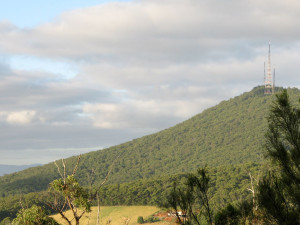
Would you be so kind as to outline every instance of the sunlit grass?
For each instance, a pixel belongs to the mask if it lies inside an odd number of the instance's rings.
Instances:
[[[156,212],[160,210],[160,208],[153,206],[104,206],[100,208],[100,225],[106,225],[107,221],[111,220],[110,225],[120,225],[124,224],[125,225],[128,220],[130,225],[134,225],[138,224],[136,219],[141,215],[145,220]],[[91,213],[86,213],[80,221],[80,224],[87,225],[96,225],[97,219],[97,207],[92,207]],[[56,221],[63,225],[68,225],[64,221],[59,214],[52,216]],[[156,225],[170,225],[171,223],[162,221],[158,222],[152,223],[151,224]],[[68,218],[71,218],[71,213],[69,210],[66,214]],[[72,224],[75,224],[75,221],[72,221]],[[143,223],[145,224],[149,224],[151,223]]]

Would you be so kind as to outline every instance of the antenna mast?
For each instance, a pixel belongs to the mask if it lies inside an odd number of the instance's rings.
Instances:
[[[274,91],[275,85],[275,68],[274,66],[273,73],[273,90],[272,88],[273,93],[275,93],[275,89]]]
[[[271,56],[270,45],[270,41],[269,44],[269,48],[268,57],[267,70],[265,74],[265,70],[264,68],[264,73],[265,81],[264,79],[265,88],[264,93],[265,95],[269,95],[274,93],[274,85],[275,81],[274,83],[273,79],[271,65]],[[275,74],[275,69],[274,71],[274,76]],[[274,77],[275,79],[275,76]]]

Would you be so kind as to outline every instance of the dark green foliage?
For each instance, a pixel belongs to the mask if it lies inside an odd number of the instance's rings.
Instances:
[[[266,216],[271,220],[275,220],[277,224],[300,224],[300,109],[293,106],[290,101],[287,90],[283,90],[280,94],[276,96],[276,100],[272,106],[268,120],[268,132],[266,136],[266,147],[268,152],[268,156],[273,160],[277,170],[270,171],[268,175],[263,178],[259,185],[259,192],[258,199],[260,207],[265,210]]]
[[[180,224],[189,224],[190,220],[187,220],[186,216],[185,218],[180,217],[179,212],[180,211],[185,213],[189,216],[188,219],[192,218],[192,216],[196,217],[196,216],[191,207],[193,206],[195,200],[190,188],[188,186],[183,188],[179,188],[174,182],[173,188],[168,197],[167,202],[168,206],[174,210],[176,214],[177,219]]]
[[[236,211],[238,208],[239,216],[239,224],[251,224],[253,221],[255,225],[255,217],[254,215],[255,211],[253,211],[254,205],[253,207],[253,202],[246,199],[239,203],[238,204],[236,208],[235,206]],[[249,222],[250,221],[252,222]]]
[[[139,224],[143,224],[144,222],[144,220],[142,216],[139,216],[137,220],[137,221]]]
[[[3,219],[0,223],[0,225],[11,225],[11,221],[12,222],[10,217],[7,217]]]
[[[21,209],[18,213],[16,218],[12,221],[12,225],[58,225],[58,223],[52,218],[48,217],[45,213],[45,212],[41,207],[34,205],[30,208],[26,209]]]
[[[143,222],[148,223],[152,223],[160,221],[158,218],[152,216],[148,218]]]
[[[157,205],[162,206],[161,204],[173,187],[173,183],[176,182],[179,186],[185,182],[189,174],[179,174],[175,176],[168,176],[152,179],[144,179],[128,183],[118,184],[112,184],[104,186],[103,187],[100,194],[102,199],[101,202],[105,205]],[[217,168],[208,168],[209,174],[211,174],[210,178],[211,186],[208,193],[212,196],[211,201],[214,208],[226,206],[230,202],[237,202],[248,197],[250,193],[246,190],[249,186],[249,176],[246,175],[250,169],[254,175],[259,169],[258,165],[252,164],[245,164],[247,165],[225,166]]]
[[[212,213],[211,208],[209,202],[208,190],[211,185],[209,184],[210,179],[205,168],[201,168],[203,169],[198,169],[197,174],[190,174],[187,182],[188,187],[192,190],[190,191],[195,193],[194,198],[199,201],[199,205],[204,207],[205,211],[205,215],[209,224],[212,224]]]
[[[168,204],[175,212],[179,223],[184,225],[201,224],[201,216],[205,216],[208,224],[212,224],[212,212],[209,201],[208,190],[210,186],[210,179],[205,168],[201,169],[198,169],[196,174],[189,174],[186,181],[184,187],[179,187],[175,182],[172,190],[169,194],[168,199]],[[179,211],[185,215],[183,216],[180,215]]]
[[[295,224],[299,224],[299,213],[296,212],[293,205],[287,201],[285,194],[285,189],[283,183],[275,176],[270,174],[263,178],[259,185],[259,189],[258,190],[260,194],[258,196],[258,200],[261,208],[265,211],[264,216],[264,220],[269,221],[276,221],[276,224],[288,224],[290,225]]]
[[[214,219],[215,225],[226,225],[245,224],[261,224],[257,222],[256,218],[253,214],[253,206],[252,201],[248,200],[243,200],[242,202],[238,202],[236,206],[230,203],[224,208],[216,212]]]
[[[239,223],[240,211],[231,204],[228,205],[228,206],[217,213],[216,212],[215,219],[215,225],[238,225]]]

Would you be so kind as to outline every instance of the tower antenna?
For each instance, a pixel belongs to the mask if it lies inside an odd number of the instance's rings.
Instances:
[[[271,45],[269,41],[268,61],[267,65],[267,69],[266,73],[264,68],[264,72],[265,76],[264,82],[265,86],[264,94],[266,95],[269,95],[274,93],[274,85],[272,73],[271,64]],[[274,74],[275,76],[275,71]]]
[[[273,91],[272,89],[274,95],[275,91],[275,68],[274,66],[273,73]]]
[[[266,79],[265,64],[266,64],[264,61],[264,83]]]

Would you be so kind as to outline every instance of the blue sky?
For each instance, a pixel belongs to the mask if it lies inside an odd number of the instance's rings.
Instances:
[[[0,0],[0,20],[6,20],[21,28],[29,28],[51,21],[63,12],[81,8],[88,7],[109,2],[117,2],[110,0],[68,0],[52,1],[30,0]],[[118,2],[124,2],[129,0],[118,0]]]
[[[24,1],[20,0],[6,0],[1,2],[0,13],[0,21],[8,21],[16,26],[20,28],[25,28],[29,29],[42,24],[52,21],[62,13],[68,11],[89,7],[96,5],[112,2],[125,2],[130,0],[120,0],[116,1],[108,0],[73,0],[51,1],[29,0]],[[10,58],[10,66],[17,69],[26,70],[45,71],[62,75],[62,79],[69,78],[76,76],[77,72],[76,66],[65,62],[52,60],[45,58],[33,57],[29,55],[12,55]]]
[[[201,112],[205,109],[263,84],[263,67],[268,55],[268,43],[271,39],[272,67],[276,67],[276,84],[285,87],[300,87],[300,43],[299,38],[300,4],[298,0],[283,1],[279,0],[229,0],[225,1],[211,0],[146,0],[124,1],[29,1],[11,1],[0,1],[0,164],[18,164],[45,163],[64,157],[96,150],[118,144],[171,127]]]

